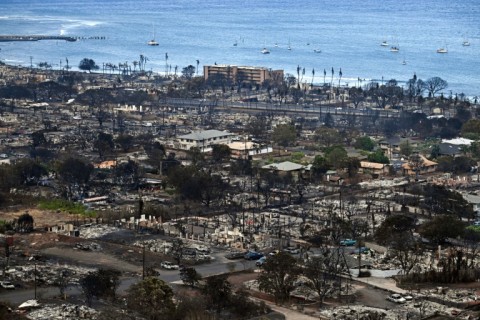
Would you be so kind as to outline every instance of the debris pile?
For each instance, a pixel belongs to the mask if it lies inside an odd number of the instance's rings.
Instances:
[[[102,225],[98,224],[100,225],[93,225],[81,226],[79,229],[79,236],[82,238],[91,239],[95,238],[99,238],[105,235],[119,231],[120,229],[116,227],[106,225]]]
[[[30,319],[36,320],[75,319],[85,319],[94,320],[98,319],[97,311],[88,307],[69,304],[64,304],[60,305],[47,305],[31,312],[26,316]]]

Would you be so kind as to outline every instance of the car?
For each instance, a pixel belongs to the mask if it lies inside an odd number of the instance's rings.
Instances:
[[[298,248],[294,247],[287,247],[287,248],[283,250],[286,252],[292,254],[299,254],[300,252],[300,250]]]
[[[227,259],[232,260],[244,258],[247,252],[237,251],[234,251],[227,253],[225,256]]]
[[[163,268],[169,270],[178,270],[179,268],[179,266],[168,261],[164,261],[159,265]]]
[[[15,286],[9,281],[0,281],[0,285],[2,288],[11,290],[15,289]]]
[[[274,256],[278,254],[279,252],[279,250],[275,250],[271,252],[270,251],[269,256]]]
[[[264,256],[262,253],[256,252],[254,251],[250,251],[244,255],[244,259],[249,260],[257,260]]]
[[[406,299],[399,294],[396,294],[396,293],[387,297],[386,299],[390,301],[395,303],[402,304],[406,303]]]
[[[262,257],[256,261],[255,265],[259,267],[261,266],[265,263],[266,259],[266,257],[264,256]]]
[[[480,226],[480,221],[476,221],[472,224],[475,226]]]
[[[403,295],[403,297],[408,303],[408,301],[412,301],[413,300],[413,296],[409,295]]]
[[[357,242],[356,240],[350,239],[343,239],[345,240],[341,240],[340,243],[341,246],[355,246]]]
[[[350,254],[357,254],[361,253],[364,254],[370,252],[370,249],[367,247],[359,247],[361,248],[357,248],[351,251]]]

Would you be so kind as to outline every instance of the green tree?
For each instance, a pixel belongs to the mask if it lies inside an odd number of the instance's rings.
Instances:
[[[211,153],[213,161],[219,163],[229,159],[231,154],[231,150],[230,149],[227,145],[221,144],[216,144],[212,146],[212,153]]]
[[[400,146],[400,153],[405,156],[408,157],[413,153],[413,148],[408,140],[401,142],[399,148]]]
[[[367,158],[369,160],[367,161],[378,163],[389,164],[389,162],[390,162],[388,158],[381,149],[378,149],[374,152],[369,154]]]
[[[302,270],[297,266],[296,259],[287,253],[281,252],[278,254],[268,258],[264,264],[261,273],[258,278],[259,288],[260,290],[274,295],[275,301],[283,302],[289,299],[290,293],[294,290],[296,281]]]
[[[197,272],[195,268],[189,267],[183,269],[180,273],[180,277],[184,284],[193,287],[197,285],[202,278],[202,276]]]
[[[458,218],[453,215],[446,214],[442,214],[435,217],[430,221],[424,222],[421,226],[419,232],[422,236],[428,239],[435,244],[444,244],[447,238],[451,238],[455,239],[459,236],[463,236],[465,229],[465,223]]]
[[[148,277],[143,280],[131,286],[127,292],[127,305],[130,309],[135,310],[146,317],[150,320],[166,320],[171,319],[175,311],[175,304],[173,300],[174,296],[173,290],[162,280],[155,277]]]
[[[34,221],[33,217],[29,214],[28,213],[24,213],[17,219],[16,224],[16,230],[17,232],[28,233],[33,231],[34,227]]]
[[[476,140],[476,139],[480,138],[480,119],[470,119],[462,125],[461,130],[462,136],[472,138]]]
[[[99,68],[99,67],[95,62],[93,59],[85,58],[80,61],[78,68],[81,70],[92,72],[90,71],[94,70],[98,70]]]
[[[272,140],[278,145],[284,147],[286,147],[294,143],[296,140],[297,135],[296,130],[294,126],[289,124],[280,124],[275,127],[273,132],[272,135]]]
[[[342,138],[338,130],[332,128],[326,127],[321,127],[317,129],[316,128],[314,138],[316,142],[323,146],[328,147],[339,144],[342,142]]]
[[[333,117],[329,112],[325,115],[324,122],[325,127],[331,128],[334,127],[335,122],[334,121]]]
[[[229,305],[232,295],[232,287],[231,283],[227,279],[229,274],[218,275],[212,276],[206,279],[205,284],[202,289],[202,293],[205,297],[209,306],[213,309],[218,313],[224,308]]]
[[[113,136],[110,134],[102,132],[100,132],[97,137],[97,138],[94,143],[94,147],[97,151],[101,159],[102,158],[103,159],[105,155],[111,154],[114,147],[114,145]]]
[[[193,76],[195,73],[195,67],[192,65],[188,65],[188,66],[183,68],[182,71],[182,76],[188,80],[191,80]]]
[[[412,234],[415,227],[415,221],[412,217],[405,215],[392,215],[387,217],[377,229],[374,236],[376,241],[380,244],[385,245],[390,245],[395,242],[396,242],[400,235],[405,233]]]
[[[347,151],[341,146],[332,146],[334,147],[327,148],[325,151],[325,158],[329,166],[333,167],[337,169],[344,168],[348,157]]]
[[[370,137],[366,136],[362,136],[362,137],[357,138],[354,145],[355,147],[355,148],[368,151],[372,151],[374,149],[375,145],[375,143]]]
[[[88,305],[91,305],[94,297],[98,298],[108,298],[115,299],[117,289],[119,285],[119,278],[121,274],[119,271],[111,269],[100,269],[97,271],[88,273],[87,275],[80,279],[80,284]]]
[[[70,197],[81,190],[88,182],[93,171],[93,165],[87,163],[80,159],[72,157],[69,157],[58,164],[57,168],[57,172],[61,179],[65,187],[67,192],[67,196]]]

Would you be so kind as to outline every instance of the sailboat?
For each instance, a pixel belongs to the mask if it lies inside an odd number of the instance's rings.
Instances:
[[[402,62],[402,65],[406,65],[407,64],[407,60],[406,62],[405,57]]]
[[[262,50],[261,51],[262,54],[270,54],[270,50],[266,47],[266,44],[264,44],[264,46]]]
[[[393,46],[390,48],[390,52],[396,52],[394,53],[399,52],[399,47],[397,46]]]
[[[289,40],[287,49],[290,50],[291,50],[290,40]]]
[[[155,39],[155,29],[153,26],[153,36],[152,40],[151,40],[146,43],[150,46],[158,46],[159,44]]]

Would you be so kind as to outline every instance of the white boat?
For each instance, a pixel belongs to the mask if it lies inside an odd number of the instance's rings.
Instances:
[[[265,46],[261,51],[262,54],[270,54],[270,52]]]
[[[159,44],[155,39],[155,28],[153,28],[153,36],[152,40],[151,40],[146,43],[150,46],[158,46]]]
[[[462,46],[470,46],[470,42],[468,40],[464,40],[462,43]]]
[[[440,54],[448,53],[448,50],[445,48],[439,48],[438,50],[437,48],[437,53],[442,53]]]
[[[390,48],[390,52],[399,52],[399,47],[397,46],[393,46]]]
[[[278,47],[278,43],[275,43],[275,47]]]
[[[406,65],[407,63],[405,59],[402,61],[402,65]]]
[[[313,51],[316,53],[321,53],[322,52],[321,49],[314,49]]]
[[[385,40],[381,42],[381,46],[386,47],[389,45],[387,41],[385,41]]]
[[[291,48],[290,41],[289,39],[289,41],[287,49],[289,50],[293,50]]]

